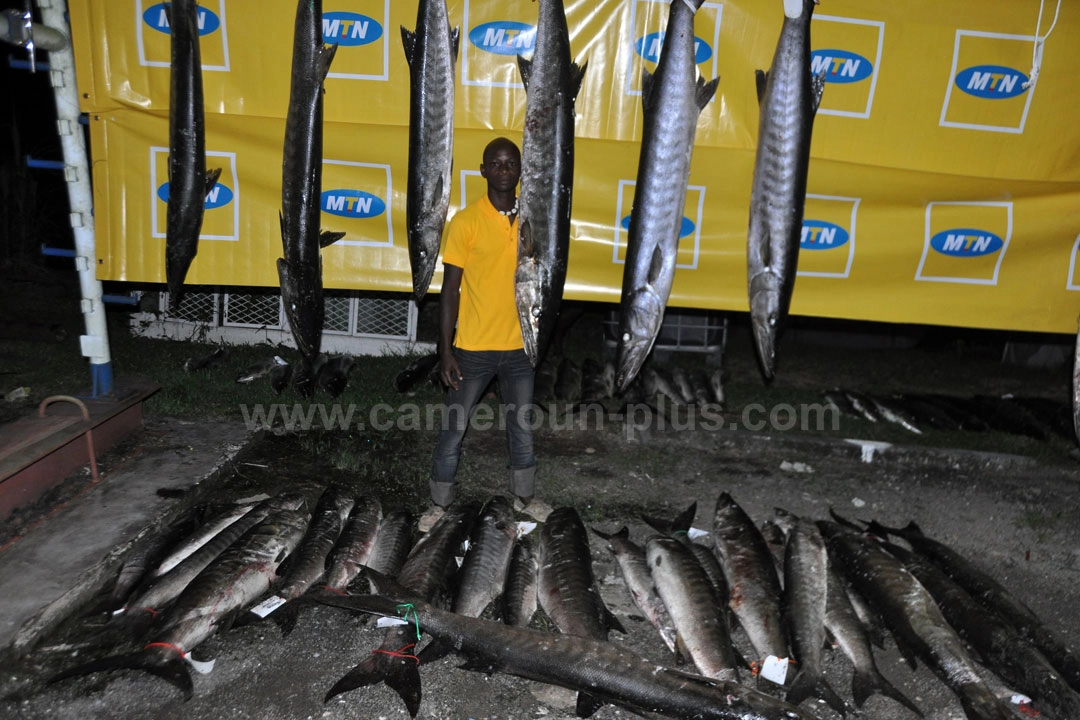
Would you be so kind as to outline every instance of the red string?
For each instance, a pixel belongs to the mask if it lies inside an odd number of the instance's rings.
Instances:
[[[153,608],[147,607],[135,607],[133,608],[129,608],[124,612],[129,613],[140,610],[151,614],[152,618],[156,618],[161,612]]]
[[[348,592],[326,585],[322,585],[321,588],[328,591],[341,596],[348,596]]]
[[[371,652],[373,653],[384,654],[394,657],[413,659],[419,666],[420,662],[417,656],[406,652],[407,651],[415,647],[415,642],[405,646],[396,651],[390,651],[377,648]]]
[[[1018,706],[1019,711],[1023,714],[1029,717],[1036,717],[1040,716],[1040,712],[1036,710],[1028,703],[1020,703]]]
[[[149,649],[153,647],[163,647],[175,650],[182,658],[185,653],[180,647],[174,644],[166,642],[152,642],[144,646],[144,650]]]

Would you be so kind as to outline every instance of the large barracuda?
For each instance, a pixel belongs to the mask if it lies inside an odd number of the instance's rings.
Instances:
[[[196,0],[173,0],[169,11],[171,56],[170,74],[169,135],[169,184],[166,221],[166,276],[169,299],[169,313],[176,314],[183,296],[185,278],[197,253],[199,236],[203,222],[206,195],[217,182],[221,172],[220,167],[208,172],[206,168],[204,107]]]
[[[347,522],[338,540],[337,544],[327,558],[327,569],[324,584],[327,588],[338,591],[344,591],[365,565],[369,562],[377,542],[382,515],[382,508],[380,500],[372,496],[362,496],[356,499]]]
[[[729,605],[749,637],[759,660],[764,660],[771,655],[781,659],[787,657],[787,645],[782,628],[780,606],[780,585],[773,559],[763,536],[743,509],[725,492],[717,499],[713,527],[714,548],[722,566],[730,591]]]
[[[254,504],[240,504],[226,510],[218,516],[210,519],[180,543],[174,546],[153,572],[150,577],[159,577],[167,573],[209,541],[228,526],[237,521],[253,508]]]
[[[517,527],[513,517],[513,507],[504,496],[494,496],[487,501],[473,530],[468,551],[458,572],[459,589],[452,606],[452,611],[472,617],[478,617],[502,594],[515,543]]]
[[[430,600],[445,584],[454,562],[454,555],[469,535],[479,509],[476,503],[454,503],[424,537],[414,546],[396,581],[412,595]],[[418,670],[419,660],[413,652],[419,639],[414,626],[403,626],[388,629],[381,646],[375,649],[330,688],[325,697],[326,701],[343,692],[384,682],[401,697],[412,717],[416,717],[422,698],[421,682]],[[314,597],[320,602],[335,604],[327,594]]]
[[[415,300],[419,302],[425,296],[435,269],[450,199],[454,125],[455,65],[459,44],[459,28],[450,29],[446,0],[419,0],[415,32],[401,27],[404,50],[410,69],[410,119],[408,181],[406,201],[406,226]]]
[[[722,682],[665,667],[607,641],[509,626],[448,612],[384,586],[389,584],[377,580],[380,590],[393,592],[393,598],[380,596],[324,597],[319,599],[324,603],[363,612],[392,617],[398,616],[399,603],[411,602],[416,614],[409,613],[410,629],[414,618],[423,631],[431,634],[470,660],[467,667],[490,672],[494,670],[578,691],[580,695],[590,694],[598,703],[610,703],[637,713],[659,715],[686,720],[816,720],[815,716],[787,703],[734,682]]]
[[[655,341],[661,325],[673,282],[696,126],[700,112],[715,94],[719,77],[707,83],[696,74],[694,16],[705,0],[672,0],[660,58],[654,74],[644,73],[642,90],[644,121],[634,203],[631,213],[621,298],[616,367],[616,383],[619,391],[624,392],[640,370]]]
[[[501,617],[503,622],[509,625],[524,627],[530,624],[538,606],[537,589],[538,566],[532,542],[527,535],[519,538],[515,544],[501,600]]]
[[[783,0],[785,17],[770,71],[756,71],[760,115],[758,141],[751,196],[747,254],[749,303],[756,348],[764,375],[770,379],[775,373],[775,345],[780,326],[787,314],[795,278],[806,191],[812,127],[824,86],[824,74],[811,77],[810,38],[811,15],[818,0]]]
[[[339,239],[344,233],[320,233],[323,126],[323,84],[337,47],[323,44],[321,0],[299,0],[296,13],[289,103],[287,113],[283,160],[281,230],[284,257],[277,261],[282,298],[290,328],[303,360],[294,373],[294,386],[302,396],[308,397],[314,393],[314,367],[320,351],[324,319],[321,248]]]
[[[675,538],[655,536],[647,541],[646,548],[648,565],[658,593],[670,615],[678,634],[678,642],[684,653],[690,657],[702,675],[719,680],[737,682],[739,661],[732,646],[726,621],[725,598],[718,597],[714,587],[701,566],[688,548]]]
[[[585,68],[572,62],[567,24],[562,0],[540,0],[534,54],[530,60],[518,55],[518,65],[527,93],[523,135],[518,221],[519,237],[515,292],[525,350],[533,366],[537,365],[552,335],[560,307],[568,262],[574,170],[574,106]]]
[[[168,681],[180,689],[188,700],[193,693],[193,683],[186,663],[193,648],[217,631],[220,622],[253,601],[274,582],[278,565],[296,547],[304,533],[310,517],[306,510],[282,510],[273,513],[249,531],[193,580],[168,613],[162,626],[142,650],[131,654],[103,658],[60,673],[52,681],[97,672],[121,669],[143,669]]]
[[[962,640],[949,625],[932,597],[898,559],[888,554],[878,544],[834,523],[822,521],[818,525],[827,542],[831,560],[835,559],[846,577],[886,621],[898,642],[921,657],[940,679],[957,694],[968,720],[1006,720],[1012,716],[981,677]]]

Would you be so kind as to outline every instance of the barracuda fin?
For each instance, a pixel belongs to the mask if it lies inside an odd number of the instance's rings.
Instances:
[[[517,58],[517,62],[519,70],[525,90],[528,92],[532,68],[532,59],[527,59],[519,55]]]
[[[222,172],[222,168],[216,168],[207,171],[205,175],[205,193],[208,195],[217,183]]]
[[[759,105],[764,97],[767,85],[768,73],[765,71],[759,69],[755,70],[756,86],[757,94]]]
[[[405,704],[410,716],[415,718],[418,712],[422,696],[421,684],[417,659],[373,652],[333,685],[324,697],[324,703],[341,693],[383,682],[397,693]]]
[[[706,83],[703,76],[699,76],[697,82],[695,100],[699,111],[703,109],[713,98],[717,89],[720,80],[719,76]]]
[[[320,231],[319,242],[320,248],[328,247],[345,236],[346,232],[336,231]]]
[[[416,35],[405,27],[401,25],[401,33],[404,50],[407,61],[411,68],[415,51]]]
[[[605,705],[605,702],[583,692],[579,692],[577,698],[575,711],[578,717],[583,718],[589,718],[598,710]]]
[[[570,79],[570,98],[573,102],[579,93],[587,66],[587,62],[580,65],[572,62],[569,69]]]
[[[460,36],[460,27],[455,27],[450,31],[451,45],[452,58],[455,62],[459,54]]]
[[[49,684],[66,679],[93,673],[125,669],[143,670],[163,679],[178,688],[184,695],[184,700],[189,700],[193,694],[193,683],[186,661],[176,653],[164,658],[149,654],[146,650],[134,653],[108,657],[86,663],[62,672],[49,679]]]
[[[328,73],[334,57],[339,46],[335,43],[334,45],[324,45],[318,50],[316,61],[320,83],[324,81]]]
[[[824,70],[812,78],[811,83],[811,106],[812,114],[816,115],[818,109],[822,98],[825,85],[826,72]]]
[[[798,705],[804,700],[814,698],[824,700],[831,708],[842,716],[845,716],[850,708],[845,701],[841,699],[831,687],[823,676],[811,674],[803,671],[799,671],[785,697],[785,701],[793,705]]]

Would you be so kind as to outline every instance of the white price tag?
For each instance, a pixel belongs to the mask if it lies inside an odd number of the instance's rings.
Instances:
[[[761,671],[760,676],[779,685],[785,685],[789,662],[788,658],[781,659],[771,655],[764,660]]]
[[[694,527],[690,527],[687,532],[688,536],[691,540],[696,540],[700,538],[708,536],[709,532],[705,530]]]
[[[250,608],[251,612],[257,615],[262,619],[286,603],[286,599],[279,596],[271,596],[262,602]]]
[[[382,628],[404,625],[408,625],[407,621],[401,618],[393,617],[382,617],[377,620],[377,627]]]
[[[521,521],[517,523],[517,537],[520,538],[530,533],[536,529],[538,523],[529,521]]]

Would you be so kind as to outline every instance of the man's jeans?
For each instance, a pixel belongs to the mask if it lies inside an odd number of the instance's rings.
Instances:
[[[471,351],[455,348],[454,352],[462,375],[458,390],[450,388],[447,393],[442,425],[434,454],[430,483],[432,501],[445,507],[453,501],[455,480],[463,438],[476,405],[492,378],[497,377],[502,403],[502,415],[505,419],[510,458],[509,492],[520,497],[532,497],[535,489],[535,462],[531,426],[534,371],[524,350],[502,351]]]

